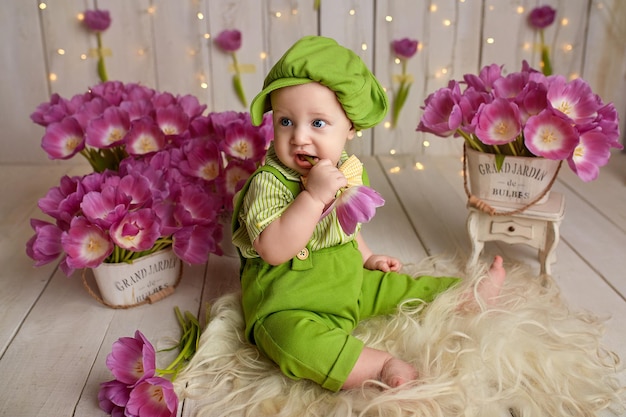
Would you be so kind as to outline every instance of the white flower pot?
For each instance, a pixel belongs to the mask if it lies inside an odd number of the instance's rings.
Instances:
[[[466,161],[467,169],[465,174],[469,177],[469,190],[472,195],[489,204],[502,205],[512,208],[519,208],[537,204],[541,204],[548,200],[550,189],[558,173],[561,162],[537,157],[526,157],[506,156],[499,172],[496,168],[495,155],[479,152],[466,146]]]
[[[101,297],[103,304],[113,307],[128,307],[156,301],[172,293],[182,274],[182,262],[174,253],[172,248],[168,248],[135,260],[130,263],[104,263],[97,267],[92,269]]]

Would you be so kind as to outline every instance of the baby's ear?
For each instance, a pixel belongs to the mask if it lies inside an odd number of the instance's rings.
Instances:
[[[352,124],[350,129],[348,133],[347,139],[350,140],[352,140],[354,137],[356,133],[356,130],[353,124]]]

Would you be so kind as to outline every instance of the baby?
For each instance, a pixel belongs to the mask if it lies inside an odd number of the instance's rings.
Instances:
[[[380,84],[357,55],[328,38],[308,36],[295,43],[268,73],[262,90],[251,104],[252,123],[260,124],[264,113],[273,110],[274,140],[267,153],[265,165],[254,173],[239,194],[235,205],[233,241],[242,256],[241,277],[243,306],[247,339],[279,366],[284,374],[295,379],[309,379],[332,391],[360,387],[366,380],[379,380],[393,388],[418,378],[413,366],[387,352],[367,347],[350,333],[364,318],[392,313],[404,300],[419,299],[428,302],[458,282],[459,278],[423,276],[416,278],[400,273],[401,263],[395,257],[373,254],[358,230],[348,235],[342,230],[334,210],[322,216],[342,188],[347,186],[347,179],[339,169],[348,156],[343,148],[358,130],[367,129],[381,122],[388,111],[388,98]],[[505,276],[501,258],[497,256],[479,291],[484,299],[492,300],[498,295]]]

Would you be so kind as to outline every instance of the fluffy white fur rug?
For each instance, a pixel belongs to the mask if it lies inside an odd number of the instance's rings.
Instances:
[[[223,297],[212,307],[212,319],[203,333],[198,351],[185,371],[177,377],[175,385],[180,397],[187,398],[185,415],[201,417],[232,416],[342,416],[492,417],[595,416],[602,410],[624,413],[624,389],[617,378],[622,369],[618,356],[602,345],[603,322],[591,314],[571,311],[563,300],[555,283],[548,278],[543,282],[524,267],[516,266],[509,270],[506,283],[497,306],[488,308],[479,300],[471,311],[459,311],[458,304],[464,292],[471,291],[485,275],[486,264],[464,274],[453,262],[436,263],[431,259],[414,268],[412,274],[467,276],[462,285],[441,295],[428,306],[401,306],[395,315],[371,319],[360,324],[355,333],[370,346],[386,350],[414,364],[420,375],[419,380],[397,389],[386,389],[378,382],[367,383],[362,389],[332,393],[308,381],[293,381],[283,376],[278,369],[242,338],[244,326],[239,296],[235,294]]]

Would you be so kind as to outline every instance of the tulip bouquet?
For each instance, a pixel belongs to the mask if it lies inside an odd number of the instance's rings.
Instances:
[[[260,127],[252,126],[249,114],[232,112],[202,114],[205,109],[194,96],[178,97],[135,84],[105,82],[67,100],[55,94],[49,102],[41,104],[31,116],[32,120],[46,128],[41,144],[51,159],[67,159],[79,153],[88,159],[95,171],[86,176],[62,177],[59,185],[51,188],[37,206],[55,222],[32,219],[31,224],[36,234],[27,242],[27,252],[38,267],[61,257],[61,269],[69,276],[78,268],[93,268],[103,263],[127,262],[170,246],[178,257],[190,264],[205,263],[209,253],[221,254],[222,222],[231,208],[234,194],[261,162],[272,135],[272,126],[268,116]]]
[[[184,316],[176,306],[175,311],[181,330],[181,336],[178,344],[171,349],[178,349],[179,353],[173,361],[166,367],[162,369],[157,368],[157,352],[151,342],[138,329],[133,337],[121,337],[113,344],[111,353],[107,356],[106,365],[114,376],[113,380],[101,383],[98,398],[99,405],[102,410],[113,416],[154,416],[173,417],[177,415],[179,401],[172,383],[179,371],[184,368],[196,351],[200,336],[200,325],[197,318],[187,311]]]
[[[441,137],[460,136],[464,138],[466,145],[480,152],[496,154],[496,162],[501,164],[506,155],[540,157],[556,160],[565,160],[573,171],[584,181],[594,180],[599,172],[599,168],[608,162],[611,148],[621,149],[618,114],[612,103],[605,104],[599,96],[594,94],[587,82],[581,79],[567,80],[561,75],[547,76],[531,68],[524,62],[521,71],[503,75],[501,66],[494,64],[483,67],[478,75],[466,74],[463,82],[451,80],[447,87],[439,89],[426,98],[422,117],[416,130],[431,133]]]

